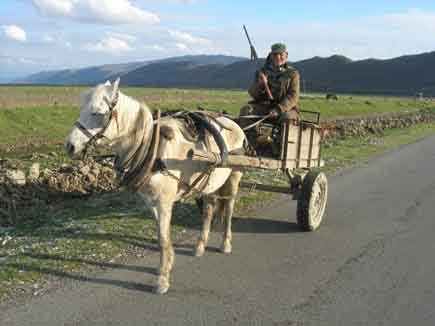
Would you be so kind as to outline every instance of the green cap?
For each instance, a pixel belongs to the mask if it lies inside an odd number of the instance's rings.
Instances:
[[[276,43],[271,46],[271,53],[280,53],[287,52],[287,49],[285,44],[281,43]]]

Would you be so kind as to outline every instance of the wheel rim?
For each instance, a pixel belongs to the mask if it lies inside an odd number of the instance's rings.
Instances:
[[[327,198],[327,181],[326,176],[321,172],[316,179],[313,185],[310,198],[310,206],[309,210],[310,214],[310,220],[311,226],[315,228],[320,224],[325,210]]]

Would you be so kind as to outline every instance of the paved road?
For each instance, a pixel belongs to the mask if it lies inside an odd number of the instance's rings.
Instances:
[[[0,320],[1,326],[18,325],[221,325],[420,325],[435,325],[435,136],[374,160],[365,166],[346,171],[330,180],[330,199],[326,218],[321,228],[315,233],[300,233],[295,226],[295,202],[283,201],[246,219],[240,217],[234,225],[235,231],[232,256],[226,256],[210,250],[203,258],[190,257],[184,249],[179,247],[171,291],[165,296],[153,295],[150,291],[158,256],[154,254],[139,261],[76,282],[64,289],[2,313]],[[217,246],[218,238],[214,234],[211,245]]]

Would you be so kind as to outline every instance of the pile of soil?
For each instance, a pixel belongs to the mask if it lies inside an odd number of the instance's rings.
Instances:
[[[93,160],[81,161],[75,162],[70,165],[63,165],[55,169],[45,169],[41,172],[38,163],[34,163],[28,171],[23,171],[6,160],[0,162],[0,226],[7,226],[16,223],[17,215],[21,211],[40,205],[49,205],[67,199],[89,196],[93,194],[107,192],[112,192],[118,190],[118,185],[115,171],[111,162],[103,162],[99,163]]]

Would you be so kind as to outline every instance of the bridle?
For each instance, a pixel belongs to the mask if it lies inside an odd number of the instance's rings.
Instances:
[[[125,158],[119,161],[119,157],[115,156],[115,169],[121,176],[121,185],[124,185],[133,190],[136,191],[149,181],[156,158],[160,140],[160,110],[158,110],[156,120],[153,120],[151,132],[152,136],[148,141],[144,141],[145,134],[144,132],[138,143],[140,145],[129,155]],[[119,134],[118,113],[116,107],[118,104],[118,97],[117,95],[109,105],[109,111],[106,116],[110,116],[102,129],[93,135],[78,119],[74,124],[89,140],[86,144],[82,154],[85,159],[96,141],[102,138],[106,138],[104,134],[114,119],[116,122]],[[144,112],[142,106],[140,111]]]
[[[82,133],[84,135],[89,139],[85,146],[83,151],[84,155],[82,156],[86,157],[89,148],[93,146],[98,140],[105,137],[104,135],[106,131],[110,125],[113,119],[115,120],[119,133],[118,113],[115,109],[118,103],[118,94],[109,104],[109,112],[105,115],[110,115],[110,117],[100,131],[94,134],[91,133],[86,126],[85,126],[78,120],[75,121],[74,126],[78,128]]]

